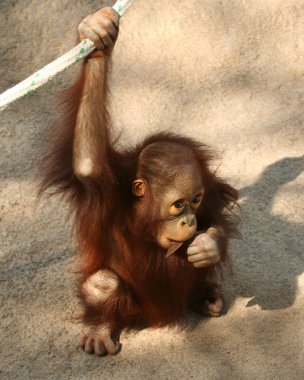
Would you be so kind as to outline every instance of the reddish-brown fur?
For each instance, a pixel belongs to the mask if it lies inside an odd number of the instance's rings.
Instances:
[[[53,126],[53,135],[48,152],[43,162],[44,177],[41,188],[42,192],[51,186],[55,193],[62,193],[68,198],[75,220],[76,233],[79,246],[79,294],[83,301],[85,311],[83,318],[85,323],[95,325],[107,322],[113,328],[121,329],[143,323],[152,326],[161,326],[177,322],[189,306],[202,302],[205,297],[211,296],[209,288],[210,283],[215,283],[223,263],[227,262],[227,253],[228,239],[236,233],[235,220],[231,209],[237,199],[237,191],[217,177],[209,168],[211,154],[205,146],[191,139],[169,133],[162,133],[146,138],[141,144],[130,150],[118,151],[111,141],[111,131],[109,117],[104,104],[97,104],[93,98],[91,108],[97,113],[102,113],[101,118],[105,122],[100,127],[105,129],[104,152],[100,160],[101,176],[96,178],[77,178],[73,170],[73,139],[77,113],[81,103],[81,95],[85,79],[84,70],[75,85],[65,93],[64,100],[65,107],[57,125]],[[146,156],[139,169],[139,156],[143,149],[152,143],[164,141],[170,149],[170,144],[178,144],[190,149],[195,160],[199,164],[205,189],[204,199],[197,213],[198,230],[203,231],[214,225],[222,228],[219,240],[221,259],[218,264],[205,268],[198,269],[188,262],[183,247],[166,259],[166,250],[157,245],[153,238],[158,222],[158,202],[155,195],[148,186],[145,203],[132,194],[132,183],[136,178],[139,170],[145,175],[152,159]],[[109,269],[118,275],[121,280],[118,287],[110,297],[102,303],[91,306],[86,303],[82,288],[82,284],[89,276],[102,268]],[[103,79],[103,92],[107,93],[106,83],[107,73],[104,69],[100,74]],[[164,188],[171,185],[162,179]],[[169,169],[165,162],[164,170]]]

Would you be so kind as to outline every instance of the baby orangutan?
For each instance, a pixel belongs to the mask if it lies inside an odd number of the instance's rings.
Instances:
[[[54,186],[56,192],[62,192],[69,199],[75,219],[76,234],[79,246],[79,294],[84,310],[82,320],[89,330],[80,343],[85,352],[101,355],[117,353],[121,347],[117,337],[123,329],[143,325],[156,327],[177,323],[190,306],[198,312],[212,316],[221,316],[223,304],[216,277],[227,260],[228,239],[236,233],[235,221],[231,210],[237,199],[237,191],[217,177],[209,168],[211,154],[204,145],[191,139],[170,133],[162,133],[150,136],[135,147],[122,151],[117,150],[111,138],[111,125],[106,106],[108,93],[107,84],[110,55],[118,34],[119,17],[112,8],[105,8],[83,20],[79,27],[80,38],[91,38],[99,50],[86,60],[80,77],[73,87],[65,93],[66,108],[54,131],[54,135],[44,162],[44,177],[41,190]]]

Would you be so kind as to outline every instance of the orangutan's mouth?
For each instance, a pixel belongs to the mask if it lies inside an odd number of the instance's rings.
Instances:
[[[169,238],[167,239],[172,243],[183,243],[185,241],[187,240],[184,240],[180,241]]]
[[[173,244],[179,244],[184,243],[189,240],[192,239],[192,238],[195,234],[196,233],[192,234],[185,239],[181,240],[177,240],[170,238],[168,238],[169,242]]]

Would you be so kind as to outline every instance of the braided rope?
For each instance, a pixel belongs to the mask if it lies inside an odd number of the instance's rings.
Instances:
[[[61,72],[73,64],[79,61],[87,56],[96,49],[92,40],[86,39],[66,53],[30,76],[18,84],[2,93],[0,96],[0,112],[11,103],[27,94],[31,94],[35,90],[45,84],[57,74]],[[119,0],[114,4],[113,9],[118,12],[121,17],[134,0]]]

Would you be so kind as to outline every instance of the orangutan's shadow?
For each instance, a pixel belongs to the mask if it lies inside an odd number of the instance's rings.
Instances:
[[[296,198],[284,197],[277,198],[277,202],[273,202],[283,186],[296,179],[304,170],[304,155],[300,157],[290,157],[282,159],[267,167],[256,182],[240,190],[240,194],[242,214],[242,240],[236,242],[233,249],[234,275],[232,281],[232,288],[230,294],[234,292],[233,298],[238,296],[253,298],[247,303],[247,307],[258,305],[263,309],[276,309],[287,308],[294,303],[297,291],[297,278],[304,270],[304,247],[303,243],[304,231],[304,225],[299,220],[299,216],[303,214],[303,205]],[[288,218],[280,215],[280,210],[288,211],[288,207],[296,212]],[[302,195],[303,188],[295,188],[292,193]],[[276,215],[273,211],[274,203],[279,211]],[[229,298],[228,303],[234,302]]]

